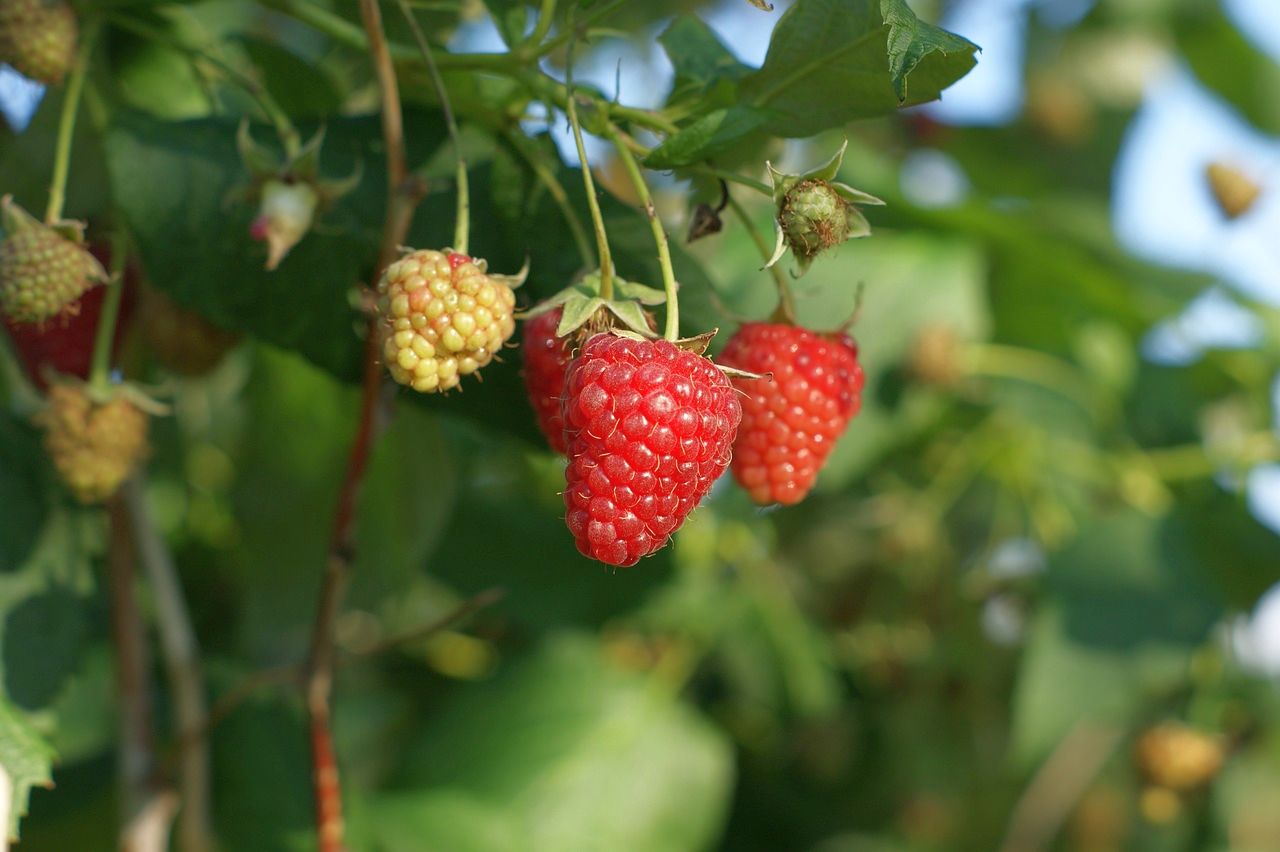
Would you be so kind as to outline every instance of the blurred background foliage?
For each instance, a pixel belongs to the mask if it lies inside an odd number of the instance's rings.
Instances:
[[[870,213],[874,236],[843,246],[794,283],[801,319],[821,329],[852,313],[868,380],[862,408],[807,503],[763,512],[723,481],[668,549],[634,569],[611,573],[577,555],[561,519],[561,465],[540,443],[520,387],[518,349],[448,399],[399,399],[361,497],[358,558],[339,640],[335,721],[354,849],[888,852],[892,850],[1280,850],[1280,620],[1277,458],[1278,249],[1278,45],[1267,43],[1268,4],[1203,0],[917,0],[912,7],[984,45],[977,70],[935,106],[799,130],[817,138],[785,141],[758,127],[715,153],[717,166],[763,181],[766,158],[800,171],[850,138],[842,178],[888,201]],[[304,654],[332,508],[354,426],[360,345],[350,291],[370,273],[384,206],[376,92],[363,51],[298,20],[302,6],[358,22],[354,2],[115,3],[76,151],[67,211],[96,222],[113,208],[129,229],[147,285],[244,339],[208,374],[181,379],[141,332],[125,343],[125,371],[171,393],[172,416],[155,420],[144,495],[181,571],[215,705],[251,673],[293,664]],[[116,815],[113,745],[117,736],[102,518],[61,495],[21,409],[25,386],[10,361],[0,431],[0,763],[28,760],[36,781],[48,746],[57,790],[34,792],[21,850],[111,849]],[[473,252],[502,272],[532,261],[524,304],[562,288],[581,263],[559,210],[531,164],[557,174],[584,220],[585,202],[562,122],[508,78],[445,63],[473,166]],[[294,692],[266,682],[213,726],[213,811],[221,848],[247,852],[314,848],[303,707]],[[673,73],[657,38],[679,16],[702,15],[731,53],[708,70],[674,47],[676,109],[759,66],[776,18],[739,0],[626,3],[582,49],[581,79],[628,104],[663,105]],[[221,66],[256,77],[305,133],[325,124],[324,174],[365,177],[272,274],[246,235],[253,210],[227,196],[243,180],[234,129],[255,106]],[[727,215],[721,233],[674,247],[687,331],[734,325],[772,310],[772,287],[742,223]],[[410,243],[435,247],[450,239],[453,201],[443,126],[427,78],[403,69],[409,158],[432,183]],[[502,49],[536,14],[519,1],[418,3],[435,39],[457,53]],[[30,120],[0,134],[0,186],[31,208],[43,204],[61,93],[48,92]],[[659,280],[650,235],[617,162],[593,145],[617,267],[627,279]],[[651,175],[671,234],[683,234],[695,203],[718,201],[719,182],[660,156]],[[1233,219],[1216,203],[1204,170],[1229,163],[1263,188],[1252,209]],[[394,641],[483,594],[469,619],[400,644]],[[158,666],[153,702],[163,743],[172,743],[174,712]],[[769,199],[732,183],[756,228],[771,232]],[[1189,91],[1183,123],[1160,124],[1161,92]],[[845,78],[832,74],[796,97],[834,99]],[[387,14],[392,41],[411,42],[396,15]]]

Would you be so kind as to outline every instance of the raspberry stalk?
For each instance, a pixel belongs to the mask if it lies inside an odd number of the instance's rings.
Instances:
[[[573,86],[573,50],[576,45],[576,38],[572,38],[568,47],[566,85],[568,93],[566,111],[573,132],[589,208],[595,233],[599,258],[600,281],[599,295],[607,301],[613,298],[613,265],[610,248],[590,166],[587,158],[576,106],[576,95]],[[572,31],[576,5],[570,8],[569,26]]]
[[[398,5],[425,60],[438,98],[454,150],[456,165],[457,202],[453,248],[460,255],[468,255],[469,227],[469,188],[466,162],[463,156],[458,129],[448,93],[441,77],[429,44],[424,35],[406,0],[398,0]]]
[[[89,63],[99,30],[99,24],[94,20],[85,29],[68,82],[61,111],[56,142],[54,167],[45,219],[51,225],[61,219],[69,168],[71,148],[76,119]]]
[[[679,315],[677,295],[677,285],[672,265],[669,246],[665,230],[657,215],[652,197],[633,154],[622,135],[615,125],[609,124],[606,131],[614,145],[643,206],[652,231],[657,250],[666,298],[666,309],[664,331],[664,339],[675,342],[679,336]]]
[[[109,273],[103,305],[95,335],[88,387],[95,392],[105,391],[109,385],[110,365],[113,344],[124,288],[124,273],[128,248],[122,235],[118,232],[113,238]]]

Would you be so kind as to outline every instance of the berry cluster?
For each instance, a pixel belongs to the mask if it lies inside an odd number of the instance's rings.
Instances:
[[[664,340],[645,340],[608,333],[594,334],[576,354],[555,334],[562,312],[558,309],[529,318],[524,329],[526,388],[540,428],[553,449],[566,455],[566,522],[581,552],[608,564],[627,566],[662,547],[732,461],[733,476],[757,504],[795,504],[807,495],[838,438],[858,411],[864,379],[856,344],[844,333],[819,334],[791,324],[746,323],[729,342],[718,360],[736,374],[731,381],[711,360]]]

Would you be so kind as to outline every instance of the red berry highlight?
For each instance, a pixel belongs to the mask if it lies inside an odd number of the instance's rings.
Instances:
[[[860,407],[864,373],[857,360],[858,350],[853,340],[846,334],[819,334],[799,327],[781,324],[747,323],[730,339],[719,359],[725,365],[766,376],[759,380],[734,379],[734,385],[744,393],[742,423],[734,448],[733,475],[757,504],[796,504],[808,494],[834,445]]]
[[[555,335],[563,310],[557,308],[525,321],[522,331],[524,366],[523,377],[530,402],[534,410],[539,428],[552,449],[563,455],[566,450],[562,404],[566,375],[571,353],[568,341]]]
[[[723,373],[708,359],[663,340],[637,340],[605,333],[592,336],[569,366],[566,377],[563,415],[569,463],[566,470],[566,522],[581,553],[608,564],[625,567],[662,548],[728,466],[742,411],[736,392]]]

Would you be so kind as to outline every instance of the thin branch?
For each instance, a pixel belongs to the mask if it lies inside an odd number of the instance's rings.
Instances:
[[[401,646],[429,638],[439,632],[455,627],[479,611],[500,601],[507,594],[503,588],[492,588],[479,593],[433,621],[377,641],[366,647],[345,649],[347,653],[334,661],[339,668],[357,659],[379,654]],[[193,736],[204,737],[248,699],[260,691],[269,687],[302,685],[306,673],[303,667],[291,664],[259,670],[246,676],[216,700],[209,712],[205,729],[194,732]]]
[[[76,119],[92,53],[97,40],[99,26],[92,22],[83,33],[72,71],[65,90],[55,146],[55,159],[45,218],[46,223],[53,223],[61,219],[63,210]]]
[[[774,318],[789,323],[795,323],[795,311],[794,302],[789,283],[779,265],[775,264],[767,267],[774,280],[780,301]],[[731,193],[727,193],[728,202],[740,220],[762,257],[763,261],[767,264],[771,257],[772,251],[747,211]]]
[[[1014,808],[1000,852],[1035,852],[1048,848],[1076,803],[1119,744],[1124,732],[1116,727],[1081,722],[1071,729],[1041,766]]]
[[[352,649],[351,653],[360,656],[374,655],[429,638],[441,632],[452,628],[476,613],[500,601],[506,594],[506,590],[499,587],[483,591],[460,604],[434,621],[381,639],[364,648]]]
[[[439,102],[454,151],[456,170],[456,205],[455,234],[452,246],[455,252],[468,255],[470,205],[467,166],[455,116],[448,93],[438,69],[430,46],[406,0],[398,0],[398,4],[426,64]]]
[[[202,734],[208,724],[200,651],[172,556],[155,526],[144,497],[140,480],[135,477],[125,484],[123,496],[131,521],[137,552],[152,592],[161,651],[173,696],[179,753],[178,787],[180,808],[177,824],[178,847],[185,852],[206,852],[213,848],[208,743]]]
[[[362,392],[357,430],[348,458],[334,517],[330,543],[308,653],[305,689],[309,720],[318,849],[322,852],[341,852],[345,849],[341,788],[333,744],[330,706],[334,664],[334,631],[354,556],[354,534],[358,497],[372,447],[384,424],[381,408],[382,367],[378,359],[378,331],[375,318],[370,318],[364,347]],[[360,0],[361,15],[381,94],[381,110],[388,179],[387,206],[375,279],[398,254],[398,247],[405,242],[414,212],[425,191],[421,181],[408,173],[398,84],[377,0]]]
[[[610,247],[590,164],[587,157],[576,106],[576,94],[573,87],[574,51],[577,41],[570,37],[566,63],[566,81],[568,97],[565,108],[572,130],[580,163],[580,167],[596,240],[600,269],[600,296],[607,301],[612,298],[612,283],[614,271]],[[569,12],[569,30],[571,37],[575,32],[573,20],[576,5]]]
[[[665,229],[658,217],[653,199],[634,156],[616,127],[608,125],[607,132],[638,195],[651,228],[657,250],[666,297],[664,337],[668,340],[676,340],[679,335],[678,287],[673,270],[669,246]]]
[[[111,532],[108,559],[111,634],[115,652],[117,693],[120,711],[118,740],[121,822],[118,848],[123,852],[163,852],[167,849],[168,829],[174,805],[172,795],[161,791],[157,772],[149,663],[144,628],[135,593],[135,556],[127,508],[122,497],[117,496],[109,504]]]
[[[542,183],[560,210],[573,238],[584,268],[589,271],[596,267],[596,256],[581,220],[571,204],[565,189],[551,169],[542,159],[533,142],[518,129],[506,128],[503,132],[509,143],[524,159],[536,176]]]

